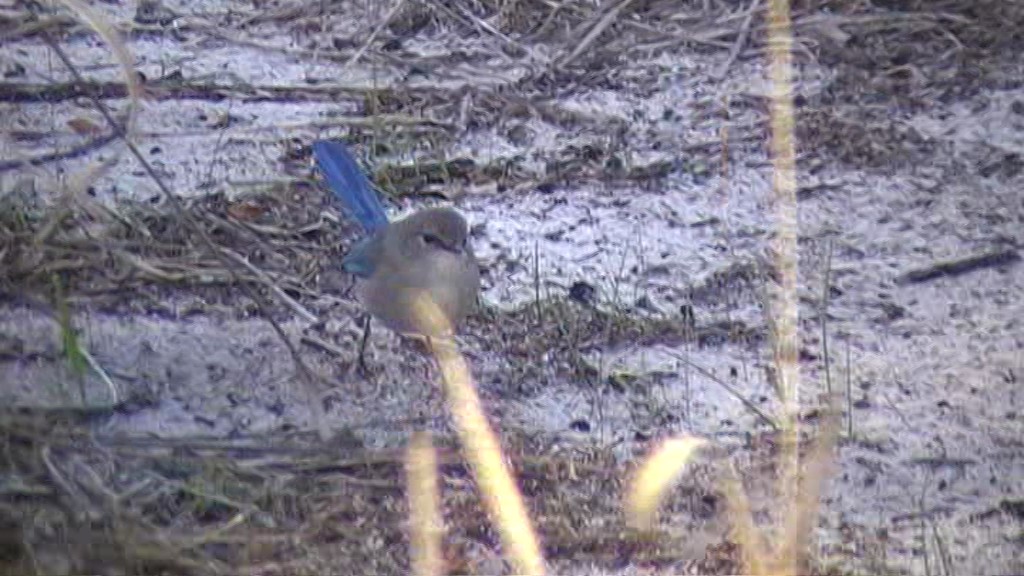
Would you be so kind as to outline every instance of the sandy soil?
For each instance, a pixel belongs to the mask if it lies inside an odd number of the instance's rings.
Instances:
[[[737,46],[745,8],[687,4],[671,22],[657,2],[631,8],[601,41],[566,63],[594,9],[578,4],[543,33],[529,34],[549,10],[540,2],[522,20],[470,3],[409,4],[390,17],[378,3],[307,3],[166,2],[153,14],[138,12],[134,3],[98,3],[93,7],[124,32],[139,73],[160,84],[137,109],[134,141],[177,195],[186,198],[275,194],[306,205],[335,239],[348,240],[343,214],[316,185],[304,148],[314,138],[348,137],[380,167],[470,158],[474,165],[444,183],[393,180],[395,214],[437,201],[452,202],[471,220],[484,276],[484,308],[460,339],[496,426],[540,454],[609,450],[620,467],[641,454],[653,439],[680,432],[704,435],[719,444],[699,470],[728,455],[748,477],[762,475],[765,423],[721,386],[724,380],[766,413],[778,408],[765,371],[770,361],[763,298],[773,226],[761,17]],[[828,387],[850,395],[834,477],[824,499],[815,549],[821,564],[859,573],[1023,574],[1024,420],[1019,380],[1024,372],[1024,267],[1012,259],[1024,239],[1024,93],[1019,34],[1004,42],[969,35],[984,13],[919,13],[909,4],[886,11],[821,6],[797,12],[800,197],[800,283],[804,399],[810,414]],[[102,297],[81,293],[72,312],[84,345],[132,404],[89,424],[101,440],[275,437],[313,428],[293,359],[264,316],[238,288],[200,289],[187,283]],[[358,307],[328,263],[344,246],[325,245],[300,302],[322,322],[314,323],[283,307],[272,312],[293,342],[312,334],[333,347],[298,346],[319,377],[331,427],[367,451],[399,448],[413,429],[448,430],[434,369],[416,350],[379,327],[371,337],[372,380],[354,370]],[[40,36],[5,26],[1,158],[21,161],[89,143],[104,123],[88,99],[65,92],[31,99],[27,86],[57,86],[72,79]],[[91,372],[81,383],[69,377],[55,321],[9,285],[0,313],[0,399],[20,407],[104,406],[109,389]],[[145,202],[170,211],[153,181],[116,141],[33,166],[3,161],[0,195],[19,210],[63,202],[61,194],[101,160],[115,160],[88,188],[97,205]],[[703,511],[684,495],[664,519],[675,526],[679,557],[661,567],[677,571],[726,537],[721,513]],[[63,22],[61,43],[89,80],[118,84],[122,77],[106,45],[91,33]],[[551,554],[560,571],[638,571],[631,558],[593,560],[567,545]],[[994,252],[1010,255],[1004,263],[922,281],[906,276],[939,263]],[[581,282],[597,290],[590,305],[566,299]],[[773,512],[772,500],[754,488],[758,511]],[[104,99],[115,110],[127,108],[123,94]],[[685,308],[692,308],[696,327],[686,327]]]

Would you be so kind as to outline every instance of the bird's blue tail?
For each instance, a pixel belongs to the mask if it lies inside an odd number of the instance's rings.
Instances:
[[[313,155],[330,189],[369,234],[387,225],[388,221],[384,206],[367,178],[345,145],[338,141],[326,140],[317,140],[312,145]]]

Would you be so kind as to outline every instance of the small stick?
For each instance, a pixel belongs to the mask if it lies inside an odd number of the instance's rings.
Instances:
[[[833,245],[830,239],[827,245],[827,253],[825,267],[825,272],[823,285],[822,302],[820,313],[820,321],[822,344],[822,350],[824,359],[824,363],[827,395],[831,396],[832,392],[832,384],[830,370],[830,360],[828,348],[827,319],[827,312],[829,304],[830,288],[831,265],[833,253]]]
[[[294,311],[308,321],[312,323],[319,322],[319,318],[285,293],[266,273],[250,263],[247,259],[233,251],[223,247],[219,249],[221,253],[248,269],[270,288],[274,293]]]
[[[534,252],[534,268],[533,272],[534,278],[535,304],[535,308],[538,326],[542,325],[542,314],[541,297],[540,284],[539,261],[539,245],[537,241],[535,241]]]
[[[712,74],[712,78],[720,81],[724,79],[729,69],[735,61],[746,44],[754,15],[759,7],[760,0],[753,0],[741,25],[735,41],[731,47],[726,60],[719,69]]]
[[[300,337],[300,342],[319,349],[323,351],[339,357],[344,357],[346,353],[342,349],[320,338],[306,334]]]
[[[900,285],[923,282],[944,276],[957,276],[980,269],[1015,263],[1021,260],[1021,256],[1013,249],[1004,249],[956,260],[940,262],[927,267],[910,271],[896,279],[896,283]]]
[[[678,360],[721,386],[728,392],[737,399],[749,410],[758,416],[774,430],[779,430],[779,426],[777,422],[763,411],[758,408],[752,401],[748,399],[737,389],[722,380],[708,370],[698,365],[687,358],[675,353],[668,353]]]
[[[632,0],[623,0],[601,17],[593,27],[576,46],[558,65],[563,68],[578,57],[582,53],[597,39],[597,37],[611,25],[622,10],[632,2]]]
[[[387,13],[380,23],[376,26],[367,39],[360,47],[342,66],[342,71],[345,71],[358,61],[362,57],[381,31],[391,20],[400,8],[405,4],[405,0],[398,0]]]
[[[851,387],[852,385],[850,343],[848,338],[846,341],[846,393],[848,420],[847,432],[849,437],[853,438],[852,390]]]

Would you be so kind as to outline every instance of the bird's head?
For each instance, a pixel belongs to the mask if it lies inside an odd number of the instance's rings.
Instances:
[[[439,251],[443,251],[459,256],[471,251],[469,243],[469,228],[464,218],[453,209],[440,207],[424,209],[394,224],[400,227],[402,239],[403,250],[411,256],[424,255]]]

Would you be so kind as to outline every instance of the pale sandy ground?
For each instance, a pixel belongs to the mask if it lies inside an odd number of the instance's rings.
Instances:
[[[800,201],[802,330],[806,350],[804,398],[812,403],[824,389],[818,304],[830,244],[832,292],[827,321],[833,386],[853,385],[853,436],[842,439],[837,470],[826,495],[818,534],[820,554],[852,569],[923,574],[937,537],[949,547],[957,574],[1024,574],[1021,517],[989,512],[1024,496],[1024,418],[1019,383],[1024,374],[1024,266],[1017,264],[904,286],[895,279],[912,269],[997,248],[1020,248],[1024,213],[1024,176],[1019,171],[982,176],[978,167],[996,151],[1024,155],[1024,89],[991,90],[912,114],[893,111],[893,125],[921,136],[933,150],[922,160],[861,168],[804,150],[800,181],[810,192]],[[462,189],[455,203],[480,230],[474,240],[486,274],[485,301],[507,310],[533,299],[535,250],[544,293],[559,294],[583,279],[630,314],[651,314],[634,305],[644,295],[661,314],[674,315],[692,289],[732,267],[763,261],[772,229],[771,172],[755,126],[761,106],[735,106],[728,121],[714,114],[726,94],[737,102],[756,102],[765,85],[760,61],[747,58],[732,64],[722,82],[711,78],[727,58],[725,52],[679,49],[623,66],[617,79],[625,88],[595,86],[557,97],[562,106],[623,123],[628,162],[676,161],[667,178],[647,187],[601,184],[557,186],[554,191]],[[86,310],[76,314],[89,349],[123,389],[145,389],[157,399],[153,407],[98,423],[98,433],[174,436],[262,433],[311,425],[288,355],[266,321],[213,313],[174,318],[172,302],[166,315],[118,315]],[[621,445],[628,456],[638,433],[691,432],[719,440],[733,453],[742,452],[742,434],[760,429],[757,418],[687,361],[729,379],[759,405],[772,409],[764,347],[721,344],[700,348],[663,342],[582,351],[601,371],[633,373],[647,389],[593,391],[554,374],[526,384],[509,382],[513,360],[478,336],[485,326],[464,337],[465,350],[499,427],[519,427],[569,445]],[[246,182],[310,177],[305,167],[285,169],[280,157],[288,144],[346,132],[313,125],[358,110],[332,101],[252,102],[230,99],[147,101],[138,112],[138,141],[183,196],[245,189]],[[403,85],[393,69],[359,64],[346,68],[311,54],[294,56],[186,33],[186,42],[167,36],[139,36],[128,42],[141,70],[150,78],[180,69],[185,77],[263,85]],[[337,384],[329,416],[335,428],[349,427],[370,447],[398,446],[424,420],[440,424],[440,405],[423,362],[380,329],[371,341],[381,389],[332,368],[330,357],[311,360]],[[11,404],[59,405],[78,395],[64,383],[53,321],[17,305],[0,307],[2,334],[41,354],[0,361],[0,398]],[[522,123],[534,135],[524,143],[512,143],[503,127],[465,131],[447,156],[469,155],[481,161],[522,153],[537,171],[556,149],[605,137],[533,119]],[[35,143],[0,140],[2,158],[30,156],[79,141],[64,123],[74,117],[98,118],[84,99],[50,104],[2,103],[4,130],[42,130],[48,136]],[[764,331],[759,279],[693,299],[698,322],[737,320]],[[20,81],[47,83],[68,77],[43,44],[31,39],[0,48],[0,67],[24,66]],[[29,177],[46,202],[65,179],[117,147],[112,145],[85,157],[0,173],[3,192]],[[126,155],[94,185],[100,200],[154,197],[158,191]],[[493,57],[455,67],[441,84],[466,83],[480,90],[524,75],[524,66]],[[718,140],[724,125],[736,141],[727,179],[714,164],[704,173],[679,164],[679,147]],[[92,78],[118,78],[105,46],[87,35],[68,41],[70,53]],[[306,38],[262,24],[248,32],[262,43],[301,47],[322,31],[310,29]],[[328,298],[314,312],[330,316],[332,334],[356,333],[350,303],[333,306]],[[804,62],[797,91],[812,96],[834,80],[829,69]],[[358,18],[334,17],[332,37],[364,30]],[[102,4],[101,9],[122,23],[133,17],[130,7]],[[205,19],[217,20],[232,2],[204,2]],[[89,401],[103,403],[106,388],[90,380]],[[301,333],[305,323],[294,319],[284,323],[291,337]],[[409,50],[442,50],[424,40],[406,44]],[[592,424],[590,434],[570,429],[580,419]],[[630,81],[642,78],[645,91],[629,91]],[[226,129],[212,127],[225,114],[232,118]],[[464,41],[471,53],[484,41]],[[417,77],[408,86],[439,81]]]

